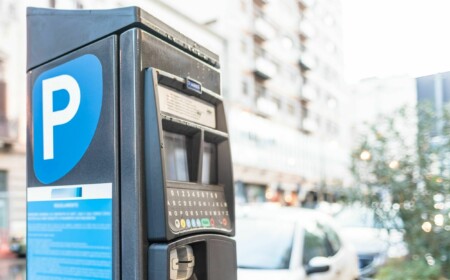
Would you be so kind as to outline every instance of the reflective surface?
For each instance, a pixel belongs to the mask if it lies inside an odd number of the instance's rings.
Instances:
[[[25,280],[26,278],[26,260],[24,259],[17,259],[13,258],[1,259],[0,257],[0,279],[5,280]]]
[[[244,218],[237,220],[238,227],[236,226],[237,232],[236,236],[238,267],[249,269],[288,269],[291,255],[294,230],[294,224],[281,221],[254,219],[247,219]]]

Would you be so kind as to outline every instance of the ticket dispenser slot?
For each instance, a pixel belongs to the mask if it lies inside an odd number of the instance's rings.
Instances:
[[[237,268],[235,258],[235,252],[236,248],[233,240],[221,235],[196,235],[189,238],[185,238],[169,243],[155,243],[150,246],[149,251],[149,263],[158,263],[158,266],[149,267],[149,279],[171,279],[178,280],[182,279],[193,280],[202,280],[206,279],[217,280],[235,280],[237,276],[235,272]],[[176,263],[181,261],[181,266]],[[185,277],[190,274],[189,278]]]
[[[187,246],[182,246],[174,248],[170,252],[170,259],[169,263],[170,269],[170,280],[187,280],[191,278],[194,272],[195,260],[194,254],[191,245],[185,245]]]

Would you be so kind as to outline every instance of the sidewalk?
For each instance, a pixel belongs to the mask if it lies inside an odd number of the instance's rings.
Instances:
[[[6,258],[0,257],[0,279],[5,280],[26,280],[26,260],[24,259],[15,258],[15,256],[10,254],[11,253],[7,253],[3,256]]]

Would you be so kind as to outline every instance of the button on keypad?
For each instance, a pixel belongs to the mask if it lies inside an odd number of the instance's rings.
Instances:
[[[174,232],[178,232],[190,230],[199,230],[216,229],[230,231],[229,215],[228,208],[223,191],[182,189],[171,187],[167,187],[167,214],[169,226]]]

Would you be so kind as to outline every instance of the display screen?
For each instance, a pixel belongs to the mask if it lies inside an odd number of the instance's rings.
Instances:
[[[187,140],[185,135],[178,134],[166,132],[164,132],[164,147],[165,161],[166,179],[176,181],[189,181],[188,163],[187,156],[186,142]]]
[[[202,183],[205,184],[215,184],[217,183],[216,160],[216,145],[214,144],[205,142],[204,145],[203,157],[202,172]]]

